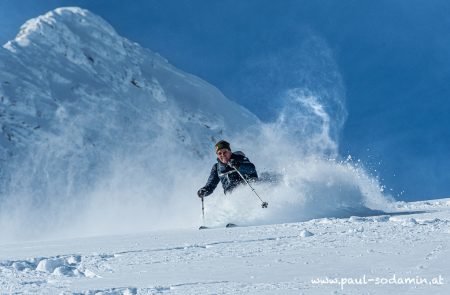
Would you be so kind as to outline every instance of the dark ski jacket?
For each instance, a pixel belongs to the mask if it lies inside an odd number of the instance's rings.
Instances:
[[[224,164],[217,159],[217,163],[213,164],[210,175],[206,184],[203,188],[206,192],[205,196],[210,195],[215,189],[220,181],[224,190],[225,194],[229,193],[240,184],[245,183],[242,179],[240,175],[231,167],[226,164]],[[235,166],[242,175],[250,182],[259,179],[255,167],[243,153],[238,151],[231,154],[231,161],[233,161]]]

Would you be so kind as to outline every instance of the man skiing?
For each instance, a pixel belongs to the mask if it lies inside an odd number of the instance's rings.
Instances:
[[[255,166],[249,160],[242,152],[231,152],[230,144],[226,140],[222,140],[216,143],[215,148],[217,158],[217,162],[213,166],[209,177],[205,186],[198,190],[198,197],[202,198],[212,194],[220,180],[225,194],[231,193],[236,187],[245,182],[242,178],[241,175],[248,181],[258,180],[258,177]],[[236,170],[240,171],[240,176]]]

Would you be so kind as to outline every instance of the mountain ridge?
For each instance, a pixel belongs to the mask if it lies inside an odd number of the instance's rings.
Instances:
[[[0,158],[4,164],[1,173],[3,180],[15,181],[11,171],[27,165],[29,169],[38,171],[44,168],[60,173],[91,174],[91,168],[99,163],[107,164],[115,154],[137,153],[140,148],[152,145],[153,149],[165,149],[168,153],[179,147],[191,151],[192,156],[203,158],[214,141],[242,131],[243,126],[259,125],[259,119],[246,109],[227,99],[218,89],[197,77],[179,70],[158,54],[118,35],[106,21],[84,9],[73,7],[56,9],[25,23],[15,39],[6,43],[0,51],[0,109],[2,135],[0,139]],[[66,175],[60,184],[71,181],[73,176]],[[72,164],[66,160],[77,158]],[[20,187],[28,187],[22,182]]]

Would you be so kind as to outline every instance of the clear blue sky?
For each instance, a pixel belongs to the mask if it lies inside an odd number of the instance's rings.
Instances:
[[[410,200],[450,196],[450,82],[450,2],[441,0],[431,2],[418,0],[380,1],[367,0],[323,1],[289,0],[280,1],[244,0],[136,0],[132,1],[104,0],[73,1],[31,0],[1,0],[0,5],[0,40],[2,44],[14,37],[20,27],[26,20],[60,6],[81,6],[106,19],[121,35],[161,54],[177,67],[201,77],[219,88],[226,96],[239,102],[255,113],[264,121],[275,118],[279,102],[275,99],[285,88],[301,86],[303,82],[294,73],[313,55],[295,59],[296,55],[305,54],[305,40],[314,36],[322,40],[330,51],[342,78],[349,115],[341,137],[341,154],[361,158],[395,194],[405,191],[403,198]]]

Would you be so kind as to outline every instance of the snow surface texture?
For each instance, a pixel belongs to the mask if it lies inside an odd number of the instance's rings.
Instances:
[[[255,184],[255,188],[264,200],[269,202],[269,208],[261,210],[259,201],[247,187],[243,187],[230,197],[224,197],[220,187],[205,201],[207,225],[219,225],[231,222],[250,225],[300,221],[321,217],[365,216],[393,210],[392,200],[377,180],[368,173],[358,161],[338,159],[338,135],[346,117],[344,97],[334,94],[343,92],[331,88],[333,83],[323,83],[310,88],[286,90],[283,109],[275,123],[263,124],[251,113],[223,96],[216,88],[198,78],[177,69],[160,56],[118,35],[108,23],[88,11],[78,8],[59,8],[24,24],[16,38],[0,48],[0,117],[1,121],[0,152],[0,231],[1,241],[125,233],[158,229],[195,228],[202,222],[199,201],[195,193],[205,183],[214,159],[213,143],[222,138],[231,141],[233,150],[243,150],[257,167],[259,173],[274,176],[277,182]],[[329,52],[318,51],[325,63],[331,58]],[[330,74],[339,79],[337,71]]]
[[[159,231],[136,234],[40,242],[25,242],[0,246],[0,293],[79,294],[300,294],[450,294],[449,278],[450,268],[448,261],[450,237],[450,199],[414,203],[395,203],[400,213],[368,217],[332,218],[316,219],[304,222],[225,229]]]

